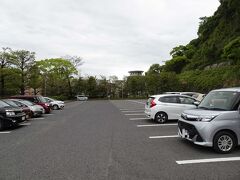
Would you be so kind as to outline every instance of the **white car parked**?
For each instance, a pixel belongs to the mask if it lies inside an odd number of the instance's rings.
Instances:
[[[84,95],[77,95],[76,97],[78,101],[84,101],[88,100],[88,97]]]
[[[164,123],[169,120],[179,119],[181,114],[184,110],[193,109],[197,108],[197,100],[191,97],[185,95],[173,94],[162,94],[160,95],[156,95],[149,97],[148,101],[146,102],[145,109],[145,113],[148,118],[152,119],[158,123]]]
[[[65,103],[62,101],[56,100],[48,97],[44,97],[45,100],[50,103],[50,106],[53,107],[51,108],[55,110],[62,109],[65,107]]]

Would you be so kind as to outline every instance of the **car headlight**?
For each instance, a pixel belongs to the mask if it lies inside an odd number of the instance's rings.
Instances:
[[[212,121],[216,116],[200,116],[202,117],[198,117],[197,120],[197,121],[208,122]]]
[[[15,116],[15,112],[11,111],[7,111],[6,114],[6,116]]]

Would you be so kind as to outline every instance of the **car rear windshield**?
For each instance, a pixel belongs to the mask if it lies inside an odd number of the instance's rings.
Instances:
[[[198,108],[202,109],[215,110],[226,110],[224,111],[234,110],[234,106],[239,97],[239,93],[238,92],[224,91],[212,91],[205,97],[198,107]]]

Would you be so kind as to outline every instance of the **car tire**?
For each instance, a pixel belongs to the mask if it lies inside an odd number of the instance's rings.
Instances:
[[[56,105],[53,105],[53,110],[58,110],[59,109],[58,105],[54,104]]]
[[[33,118],[34,118],[34,113],[35,112],[31,111],[29,117],[30,115],[30,119]]]
[[[237,142],[236,138],[233,133],[232,133],[228,131],[221,131],[215,135],[213,141],[213,147],[215,151],[219,153],[226,154],[232,152],[233,150],[236,146],[236,142]]]
[[[155,116],[154,121],[161,124],[166,123],[168,119],[168,115],[164,112],[158,112]]]
[[[0,130],[4,130],[4,123],[2,119],[0,119]]]

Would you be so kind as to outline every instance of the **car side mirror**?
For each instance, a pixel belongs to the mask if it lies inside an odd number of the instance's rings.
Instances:
[[[193,104],[197,106],[201,103],[197,101],[196,100]]]

